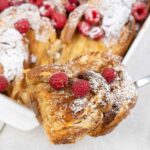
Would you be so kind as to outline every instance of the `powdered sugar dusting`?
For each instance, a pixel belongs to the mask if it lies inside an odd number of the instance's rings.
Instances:
[[[52,4],[56,7],[57,11],[61,12],[59,13],[64,13],[65,12],[65,8],[63,4],[63,1],[61,0],[46,0],[53,3]]]
[[[86,9],[90,6],[86,3],[86,4],[81,5],[76,8],[70,15],[69,18],[69,22],[68,22],[70,26],[76,26],[77,23],[78,25],[78,23]]]
[[[126,71],[125,71],[123,66],[116,66],[115,69],[116,70],[119,72],[118,76],[114,82],[110,85],[111,89],[113,89],[112,92],[115,103],[119,104],[118,105],[122,103],[123,102],[127,101],[128,102],[132,100],[136,95],[136,89],[132,82],[131,78],[130,77]]]
[[[105,34],[103,33],[105,32],[101,29],[103,28],[97,27],[92,28],[88,33],[88,36],[92,39],[94,39],[96,35],[100,34],[101,35]]]
[[[1,13],[0,17],[5,23],[11,27],[14,27],[14,23],[21,19],[27,19],[29,21],[31,28],[35,31],[36,39],[44,42],[45,41],[47,40],[49,36],[49,32],[48,32],[52,26],[49,19],[40,16],[40,12],[38,8],[35,6],[31,4],[23,4],[21,5],[16,7],[14,6],[10,7]]]
[[[104,89],[105,89],[105,90],[108,94],[110,92],[110,88],[106,82],[106,80],[99,74],[93,71],[87,71],[87,74],[89,78],[89,82],[92,88],[92,90],[95,90],[93,91],[98,92],[101,87]]]
[[[79,99],[75,99],[71,105],[70,108],[75,114],[79,112],[84,109],[85,105],[87,101],[87,99],[85,98],[77,98]]]
[[[44,5],[40,7],[40,12],[43,16],[45,14],[47,10],[45,8],[46,5],[50,6],[51,8],[55,9],[59,12],[63,14],[66,12],[64,11],[66,11],[62,0],[45,0],[43,3]]]
[[[27,48],[24,42],[23,41],[22,35],[17,31],[16,30],[11,28],[9,29],[5,29],[1,27],[0,30],[0,63],[3,67],[4,75],[7,79],[9,81],[13,80],[16,76],[18,76],[17,77],[22,75],[23,67],[23,65],[24,61],[28,59],[28,53]]]
[[[100,74],[93,71],[87,71],[85,76],[87,76],[87,80],[89,81],[91,87],[91,91],[92,91],[95,93],[93,97],[90,99],[86,97],[78,99],[75,99],[71,106],[71,110],[75,113],[79,112],[85,108],[85,104],[88,102],[88,105],[86,106],[90,106],[93,110],[94,109],[99,105],[103,105],[103,108],[108,105],[116,104],[117,106],[121,105],[125,105],[129,103],[136,95],[136,91],[131,79],[130,78],[126,72],[124,71],[124,67],[121,65],[117,65],[113,68],[118,72],[118,76],[112,84],[108,84],[106,81]],[[86,100],[88,99],[88,101]]]
[[[132,4],[137,1],[135,0],[101,0],[97,6],[100,12],[103,16],[102,23],[101,27],[104,29],[105,33],[105,42],[110,43],[110,41],[118,39],[120,36],[121,31],[126,23],[128,22],[131,12]]]
[[[91,3],[89,3],[83,4],[78,7],[70,14],[69,19],[67,24],[69,25],[70,29],[68,32],[71,32],[71,30],[75,30],[75,27],[76,29],[78,23],[82,17],[86,9],[91,8],[97,8],[102,16],[103,16],[102,20],[102,24],[101,22],[99,27],[103,29],[105,33],[104,42],[105,42],[107,46],[109,46],[114,43],[118,40],[125,25],[129,20],[131,14],[132,4],[136,2],[136,0],[96,0]],[[89,33],[90,36],[93,36],[91,35],[93,34]]]

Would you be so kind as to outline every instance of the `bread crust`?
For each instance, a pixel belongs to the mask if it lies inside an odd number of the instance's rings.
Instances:
[[[128,21],[124,26],[121,31],[120,36],[116,42],[111,43],[111,40],[109,44],[104,42],[103,40],[97,41],[95,41],[87,37],[83,36],[79,33],[76,32],[77,25],[78,23],[81,19],[84,12],[88,7],[92,7],[94,3],[98,4],[94,1],[88,1],[87,3],[80,6],[71,13],[67,22],[63,30],[61,35],[61,39],[64,45],[62,49],[60,51],[60,58],[54,62],[61,64],[71,60],[72,60],[77,57],[91,52],[99,52],[101,53],[111,51],[112,53],[123,57],[126,53],[130,45],[134,39],[137,34],[136,27],[137,29],[137,25],[135,20],[131,15],[128,20]],[[147,6],[149,10],[149,0],[146,0]],[[72,21],[75,24],[71,24]]]
[[[49,65],[37,67],[26,72],[26,76],[25,81],[27,85],[24,91],[20,92],[20,97],[28,103],[28,106],[33,109],[38,119],[43,127],[44,127],[45,131],[52,143],[59,144],[74,143],[85,135],[96,136],[102,135],[107,133],[111,131],[129,112],[131,108],[135,103],[136,99],[136,94],[134,90],[134,86],[131,81],[124,77],[123,69],[119,57],[113,56],[110,54],[102,54],[98,53],[91,53],[91,54],[76,58],[75,60],[68,63],[64,65]],[[77,78],[81,78],[88,79],[91,84],[95,78],[99,82],[101,86],[97,89],[97,92],[91,93],[84,98],[78,99],[75,98],[70,95],[70,82],[67,88],[57,91],[51,88],[48,83],[49,77],[54,73],[60,71],[65,71],[71,80],[75,80]],[[118,78],[112,85],[108,85],[104,79],[97,72],[101,72],[103,68],[108,66],[113,67],[119,68],[122,70],[118,70],[119,75]],[[112,95],[119,95],[114,93],[119,91],[121,91],[121,96],[125,98],[121,100],[120,97],[113,98]],[[78,110],[76,104],[76,100],[83,104],[81,110]],[[130,92],[126,92],[126,83],[130,88]],[[114,86],[116,90],[113,92],[109,91],[110,87],[111,91]],[[25,92],[28,96],[28,102],[27,100],[27,96],[23,97]],[[73,103],[75,111],[72,110]],[[113,117],[112,110],[115,114]],[[119,109],[115,110],[117,106]],[[127,95],[123,95],[124,92]],[[116,104],[116,107],[113,105]]]

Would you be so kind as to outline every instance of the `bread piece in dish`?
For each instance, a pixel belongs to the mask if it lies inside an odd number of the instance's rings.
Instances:
[[[0,22],[1,27],[0,32],[0,36],[1,40],[0,43],[1,51],[0,49],[1,54],[0,58],[1,70],[0,74],[6,78],[9,84],[7,90],[6,94],[12,98],[15,99],[17,94],[23,85],[22,84],[22,76],[24,69],[31,68],[38,65],[51,63],[52,61],[50,57],[48,55],[48,50],[50,46],[56,39],[56,32],[51,22],[48,18],[44,17],[41,16],[39,8],[34,5],[27,3],[28,4],[24,4],[17,6],[12,6],[4,10],[0,15]],[[15,24],[20,21],[21,21],[24,20],[28,22],[29,24],[29,30],[25,33],[23,33],[16,28]],[[16,100],[20,102],[19,98]]]
[[[139,2],[140,1],[132,0],[124,0],[126,1],[118,0],[94,0],[83,4],[77,7],[74,11],[70,13],[68,20],[62,32],[61,37],[62,41],[66,44],[65,45],[60,52],[60,59],[58,59],[58,63],[61,63],[67,60],[71,60],[80,55],[95,51],[100,52],[109,51],[115,54],[122,56],[124,56],[128,49],[128,48],[136,35],[138,21],[135,20],[132,14],[132,9],[134,4]],[[86,36],[78,32],[77,26],[81,20],[84,20],[84,14],[89,8],[93,8],[97,10],[102,16],[99,25],[94,25],[93,28],[97,27],[102,28],[105,34],[104,37],[98,40],[93,40],[92,37],[93,36],[91,31],[87,32],[88,36]],[[143,2],[147,5],[147,9],[149,9],[149,2],[150,1],[146,0]]]
[[[42,64],[47,64],[52,62],[52,61],[48,56],[47,52],[49,48],[49,47],[56,39],[56,32],[50,20],[48,18],[40,16],[40,10],[34,5],[27,3],[28,4],[23,4],[19,6],[12,6],[3,11],[0,15],[0,19],[7,24],[10,28],[14,28],[16,22],[17,22],[20,20],[24,19],[28,21],[30,25],[30,30],[24,35],[23,36],[28,42],[28,46],[30,54],[32,67],[35,66]]]
[[[23,76],[23,70],[28,68],[29,66],[29,54],[28,50],[27,45],[22,36],[18,31],[13,28],[7,28],[7,26],[4,22],[0,22],[0,76],[2,76],[7,80],[8,84],[6,91],[7,94],[10,95],[15,86],[18,82],[22,80]],[[17,93],[19,89],[16,89],[16,91]]]
[[[96,136],[105,134],[110,131],[128,114],[130,110],[134,105],[136,101],[136,91],[134,85],[124,69],[124,67],[121,63],[121,59],[116,56],[109,54],[91,53],[91,54],[79,57],[75,59],[75,60],[63,65],[46,65],[27,70],[25,74],[25,78],[26,88],[19,92],[19,97],[27,103],[29,107],[33,109],[36,115],[44,129],[49,138],[52,143],[56,144],[60,144],[73,143],[80,139],[86,135]],[[66,74],[68,78],[67,84],[62,88],[58,90],[53,87],[50,80],[53,75],[62,72]],[[84,90],[85,84],[82,89],[80,88],[76,91],[72,90],[74,83],[80,80],[86,80],[90,85],[90,90],[83,96],[77,96],[76,92],[82,93]],[[105,68],[113,68],[116,74],[114,79],[111,83],[107,81],[104,77],[103,72]],[[56,80],[57,84],[58,85],[59,80]]]

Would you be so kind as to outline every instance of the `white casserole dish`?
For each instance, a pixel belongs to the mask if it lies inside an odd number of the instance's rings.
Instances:
[[[38,126],[39,126],[39,124],[36,119],[34,113],[30,110],[24,107],[17,104],[13,101],[10,101],[10,98],[7,97],[1,94],[0,95],[0,119],[1,121],[6,123],[18,129],[26,131],[31,130]],[[137,36],[133,42],[126,55],[123,60],[123,64],[126,65],[131,58],[132,60],[132,56],[137,50],[138,45],[142,43],[140,43],[141,40],[147,32],[150,27],[150,16],[149,16],[142,27]]]

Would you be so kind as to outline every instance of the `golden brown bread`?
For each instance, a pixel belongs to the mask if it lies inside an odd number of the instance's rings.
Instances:
[[[35,36],[35,32],[33,31],[29,31],[26,36],[29,41],[29,49],[31,56],[35,57],[35,62],[31,60],[31,67],[38,66],[44,64],[48,64],[53,62],[53,60],[49,57],[48,52],[49,48],[53,43],[54,41],[55,43],[56,37],[56,33],[53,27],[52,26],[50,27],[49,25],[49,29],[45,29],[48,33],[49,31],[49,38],[44,42],[36,40]],[[43,29],[45,28],[43,27],[42,27]]]
[[[20,91],[18,96],[33,109],[37,117],[44,128],[48,136],[53,143],[57,144],[74,143],[79,139],[86,135],[96,136],[105,134],[114,128],[127,114],[136,101],[136,95],[134,86],[131,81],[126,74],[123,67],[120,62],[120,58],[113,56],[110,54],[90,53],[92,54],[80,57],[75,60],[68,63],[64,65],[48,65],[35,68],[27,71],[25,80],[26,84],[27,84],[25,88]],[[91,86],[91,92],[84,97],[78,99],[73,96],[70,90],[70,87],[73,81],[79,78],[88,80]],[[69,86],[61,90],[55,90],[50,86],[48,82],[51,75],[60,71],[64,71],[69,77]],[[104,67],[113,67],[117,72],[117,77],[114,82],[109,85],[104,78],[100,74]]]
[[[102,39],[98,41],[93,40],[88,37],[83,36],[81,33],[77,32],[77,26],[79,22],[83,16],[83,12],[84,14],[85,10],[91,7],[99,8],[98,5],[101,5],[101,1],[94,1],[92,0],[79,6],[71,13],[70,14],[66,24],[61,34],[61,38],[63,45],[60,49],[55,49],[55,52],[59,53],[59,58],[56,58],[54,62],[60,64],[72,60],[77,57],[81,55],[87,54],[91,52],[108,52],[108,51],[112,52],[112,53],[120,56],[124,56],[134,38],[135,38],[136,34],[137,23],[131,14],[130,14],[128,19],[124,25],[121,29],[119,36],[119,38],[114,42],[110,41],[105,43],[103,39]],[[147,6],[149,9],[149,0],[146,0]],[[116,27],[117,25],[117,21],[119,21],[120,20],[116,20]],[[55,58],[55,54],[51,56]],[[106,38],[110,38],[111,34],[110,36]],[[112,37],[114,38],[113,40],[117,37]]]
[[[56,59],[56,63],[60,63],[58,64],[64,63],[71,60],[75,59],[75,58],[85,54],[87,54],[91,52],[101,52],[99,53],[108,52],[112,52],[112,53],[123,57],[136,34],[135,28],[136,29],[135,25],[135,21],[133,20],[127,24],[124,28],[123,32],[122,32],[120,37],[117,43],[113,45],[112,45],[108,48],[104,43],[103,41],[96,41],[88,38],[78,33],[75,34],[72,39],[71,42],[64,44],[64,46],[62,49],[61,53],[61,57],[57,60]]]
[[[14,56],[11,51],[7,52],[8,56],[2,60],[5,62],[5,67],[10,63],[7,59],[13,59],[13,58],[20,63],[19,60],[23,56],[18,52],[18,54],[17,54],[20,58],[17,58],[15,53],[20,49],[24,48],[27,52],[28,54],[28,58],[24,62],[23,68],[21,70],[20,76],[15,75],[15,68],[14,70],[12,69],[16,67],[18,71],[21,68],[17,67],[21,64],[15,64],[12,62],[11,64],[12,68],[9,74],[7,71],[8,76],[15,76],[14,78],[8,79],[10,84],[9,83],[8,91],[6,94],[12,98],[15,99],[16,95],[22,87],[22,80],[23,69],[32,68],[32,67],[44,64],[52,63],[53,61],[48,55],[48,50],[50,46],[56,39],[56,32],[54,28],[48,18],[41,17],[38,8],[33,5],[29,4],[22,4],[24,5],[10,7],[3,11],[0,15],[0,25],[1,27],[0,32],[2,32],[4,27],[5,29],[6,27],[6,31],[9,31],[10,37],[5,38],[1,43],[6,47],[3,51],[7,51],[11,48],[13,52],[14,50]],[[30,24],[30,29],[26,34],[22,34],[17,31],[14,27],[14,24],[21,19],[27,19]],[[12,34],[12,37],[15,32],[14,38],[17,38],[18,34],[21,38],[21,41],[13,41],[11,36]],[[7,70],[7,68],[3,68],[3,67],[0,63],[0,73],[6,75],[7,74],[3,72],[3,70]],[[22,47],[20,47],[20,42],[21,44],[22,42]],[[19,98],[16,100],[20,102]],[[4,43],[7,43],[7,47],[5,46],[6,44]],[[16,49],[17,46],[18,49]],[[13,30],[13,35],[12,33]]]
[[[38,41],[36,38],[36,34],[34,30],[30,30],[25,37],[29,40],[29,52],[37,57],[35,63],[32,64],[31,67],[37,66],[43,64],[53,63],[65,64],[63,65],[52,65],[42,66],[29,70],[25,71],[26,78],[21,78],[12,84],[14,90],[11,95],[11,96],[27,106],[33,109],[38,119],[44,128],[51,141],[56,144],[74,143],[85,135],[96,136],[103,135],[113,130],[119,123],[123,119],[127,116],[130,110],[136,104],[136,95],[134,86],[126,74],[123,67],[120,63],[119,58],[110,54],[99,54],[108,51],[123,57],[136,34],[136,23],[133,17],[131,15],[121,30],[119,37],[115,43],[105,43],[103,40],[97,41],[86,37],[77,32],[76,27],[83,15],[84,10],[93,5],[95,2],[92,0],[86,4],[84,0],[80,1],[82,5],[78,7],[75,11],[70,14],[68,21],[62,32],[60,40],[56,38],[56,33],[54,29],[51,25],[47,28],[46,26],[41,26],[41,31],[47,31],[49,36],[45,42]],[[92,89],[89,95],[82,98],[77,99],[73,96],[69,87],[70,87],[73,81],[79,78],[82,78],[90,81]],[[54,72],[63,71],[69,76],[69,86],[66,88],[59,91],[54,90],[48,83],[50,77]],[[117,72],[117,78],[110,86],[101,75],[102,70],[106,67],[113,67]],[[98,87],[96,87],[96,93],[93,85],[96,80],[98,83]],[[72,27],[67,25],[73,20],[75,21]],[[2,72],[3,68],[0,64],[0,72]],[[85,6],[83,10],[79,8]],[[147,1],[147,5],[149,6],[149,1]],[[67,61],[72,61],[66,64]]]
[[[44,64],[55,63],[61,64],[74,59],[79,56],[87,54],[93,52],[105,52],[109,51],[115,54],[122,56],[125,54],[131,42],[135,36],[136,32],[136,23],[133,17],[130,15],[126,22],[123,25],[119,34],[120,34],[118,38],[115,42],[111,43],[112,41],[105,43],[103,39],[99,40],[99,41],[91,39],[80,34],[76,29],[79,22],[83,16],[84,11],[88,8],[93,7],[97,8],[101,8],[101,2],[105,2],[102,0],[98,1],[92,0],[86,1],[80,1],[81,4],[74,11],[70,13],[66,24],[61,34],[61,38],[57,39],[57,35],[51,21],[46,18],[41,16],[38,8],[29,4],[24,4],[20,6],[14,7],[10,7],[0,14],[0,18],[9,28],[14,27],[14,23],[18,20],[24,18],[28,19],[31,25],[32,29],[24,36],[24,40],[29,47],[30,57],[30,61],[27,63],[32,67]],[[52,1],[53,5],[55,6],[58,11],[64,14],[66,13],[63,5],[64,1],[58,0],[60,1]],[[149,7],[149,1],[145,0],[145,1]],[[104,18],[107,13],[104,13],[103,19]],[[37,22],[37,26],[35,25]],[[15,91],[12,93],[16,93]],[[117,21],[116,24],[117,27]],[[111,37],[106,37],[109,38]],[[11,94],[14,95],[16,94]]]
[[[24,40],[24,41],[28,41],[26,42],[30,55],[30,60],[29,62],[31,66],[29,67],[32,67],[44,64],[52,63],[52,59],[49,57],[47,52],[50,46],[56,39],[56,31],[49,19],[42,16],[40,16],[40,12],[38,8],[36,6],[29,4],[25,4],[18,6],[14,6],[10,7],[3,11],[0,15],[0,20],[5,23],[6,26],[8,26],[8,28],[14,28],[14,24],[18,21],[24,19],[28,20],[28,21],[30,25],[30,29],[27,33],[22,35]]]

